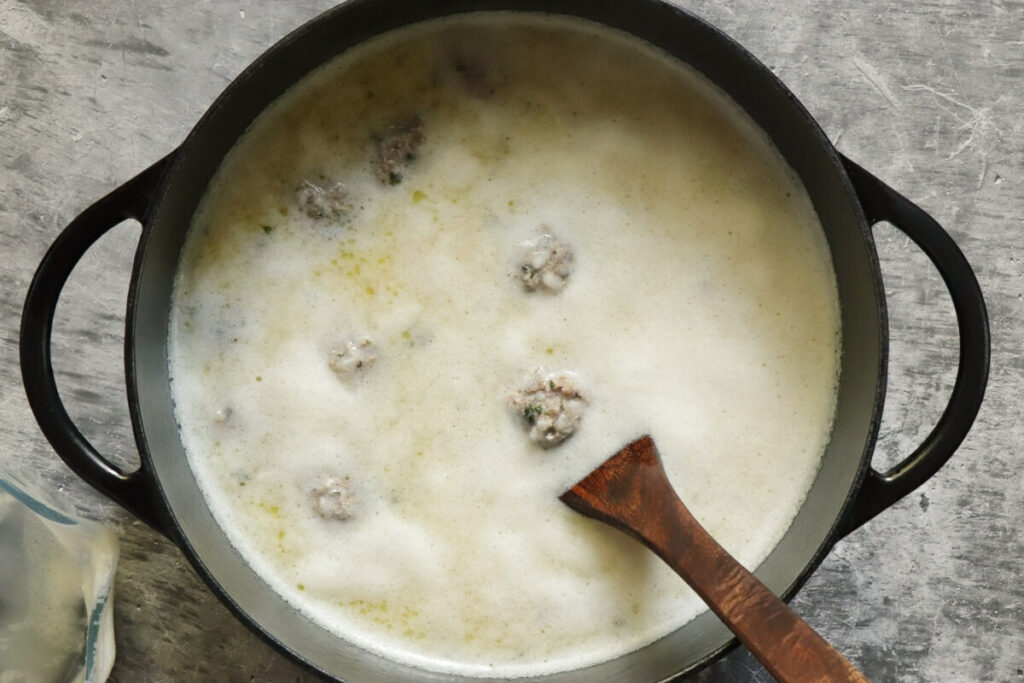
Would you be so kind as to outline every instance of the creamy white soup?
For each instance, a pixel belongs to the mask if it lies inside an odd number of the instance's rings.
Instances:
[[[644,433],[653,435],[681,498],[716,539],[750,569],[756,567],[784,535],[810,487],[831,429],[839,359],[839,314],[834,274],[822,229],[804,188],[766,137],[735,104],[696,73],[637,40],[576,20],[504,14],[442,20],[395,32],[350,50],[296,85],[263,113],[227,156],[196,214],[177,273],[171,314],[170,365],[177,418],[190,463],[214,514],[237,549],[276,592],[338,636],[395,660],[436,671],[498,677],[536,675],[590,665],[640,648],[691,620],[706,608],[681,580],[638,543],[563,506],[557,496],[624,445]]]

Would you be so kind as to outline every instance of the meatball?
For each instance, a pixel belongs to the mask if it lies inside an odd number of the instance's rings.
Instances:
[[[550,234],[545,233],[535,240],[527,244],[527,250],[521,263],[521,278],[524,288],[528,291],[542,290],[553,293],[559,292],[565,287],[567,280],[573,271],[575,258],[574,254],[570,247]]]
[[[509,405],[517,414],[529,434],[530,439],[546,448],[558,445],[571,436],[578,428],[581,422],[586,401],[580,393],[574,373],[563,371],[547,374],[538,370],[534,372],[529,384],[509,398]]]
[[[340,379],[346,381],[356,377],[359,373],[372,365],[376,361],[375,353],[376,347],[370,339],[364,338],[360,340],[349,340],[331,350],[329,354],[329,366]]]
[[[296,192],[296,199],[301,211],[311,218],[318,219],[346,219],[350,217],[354,209],[349,192],[341,183],[335,183],[327,187],[322,186],[310,181],[304,181]]]
[[[325,519],[338,520],[346,520],[352,518],[355,496],[350,487],[349,477],[340,478],[330,478],[324,484],[313,491],[314,508],[319,515]]]
[[[422,120],[417,114],[398,124],[390,126],[385,132],[374,136],[375,152],[373,163],[374,173],[381,182],[388,185],[396,185],[402,182],[405,169],[415,160],[419,148],[425,140]]]

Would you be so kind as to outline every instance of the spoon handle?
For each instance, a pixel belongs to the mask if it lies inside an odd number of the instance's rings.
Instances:
[[[630,444],[560,497],[562,501],[584,515],[603,521],[643,542],[680,575],[759,660],[776,679],[784,683],[823,681],[869,681],[857,669],[713,539],[684,505],[668,480],[651,437],[645,436]]]

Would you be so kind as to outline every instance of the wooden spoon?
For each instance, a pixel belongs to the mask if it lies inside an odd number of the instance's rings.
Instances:
[[[567,505],[585,515],[606,523],[638,539],[652,550],[684,579],[779,682],[868,681],[869,680],[715,541],[686,508],[668,480],[652,437],[646,435],[626,446],[560,497]]]

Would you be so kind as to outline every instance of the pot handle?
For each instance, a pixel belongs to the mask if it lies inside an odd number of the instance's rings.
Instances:
[[[846,157],[841,158],[870,226],[886,219],[914,241],[934,264],[945,283],[954,307],[959,332],[959,358],[955,383],[947,405],[937,424],[919,447],[900,463],[883,474],[869,467],[859,492],[843,522],[842,535],[848,534],[923,484],[945,464],[962,442],[972,425],[982,403],[988,376],[990,357],[990,340],[987,313],[979,284],[968,262],[952,238],[931,216]]]
[[[97,239],[124,220],[133,218],[143,223],[165,169],[173,158],[173,152],[87,208],[60,233],[43,258],[28,289],[20,328],[20,360],[23,382],[30,406],[43,433],[62,460],[79,476],[95,488],[130,511],[157,531],[167,535],[170,528],[155,479],[144,463],[135,472],[124,472],[98,453],[73,423],[62,402],[56,385],[51,357],[51,337],[54,315],[61,291],[76,264]]]

